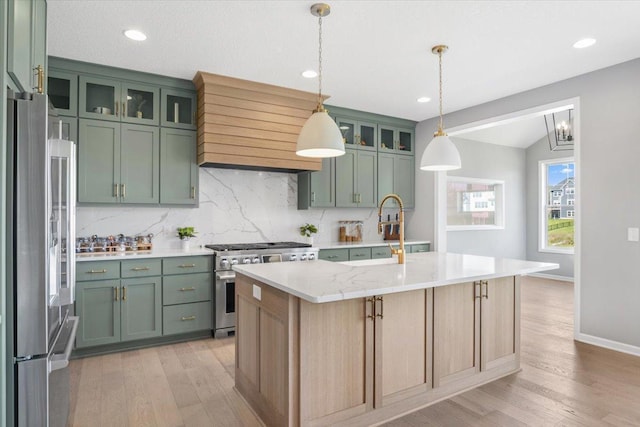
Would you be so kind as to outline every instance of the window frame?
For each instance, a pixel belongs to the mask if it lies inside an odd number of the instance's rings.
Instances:
[[[539,191],[538,222],[539,225],[538,230],[538,252],[545,253],[567,254],[572,255],[575,253],[575,205],[555,205],[553,199],[547,206],[547,171],[549,165],[568,163],[574,164],[574,188],[571,194],[575,204],[575,175],[576,163],[574,157],[565,157],[539,161],[538,187]],[[574,246],[569,248],[551,247],[547,246],[547,232],[548,228],[547,219],[547,211],[549,208],[562,210],[563,207],[568,208],[573,212],[574,228]],[[569,195],[568,191],[565,195]]]
[[[501,230],[505,229],[505,181],[496,179],[473,178],[469,177],[455,176],[448,175],[446,184],[446,193],[448,196],[448,185],[450,182],[454,182],[470,184],[479,184],[492,185],[496,186],[495,193],[495,224],[469,225],[448,225],[448,204],[446,207],[447,215],[445,216],[447,220],[446,231],[470,231],[493,230]]]

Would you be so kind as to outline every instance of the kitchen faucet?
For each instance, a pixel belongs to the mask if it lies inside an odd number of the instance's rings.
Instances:
[[[379,218],[378,225],[378,234],[381,234],[385,225],[399,225],[399,249],[394,249],[390,243],[389,245],[392,254],[398,255],[398,264],[405,264],[404,231],[404,214],[403,203],[400,197],[395,194],[388,194],[381,201],[378,214]],[[382,210],[385,203],[388,199],[392,199],[396,200],[399,206],[399,215],[397,221],[382,221]]]

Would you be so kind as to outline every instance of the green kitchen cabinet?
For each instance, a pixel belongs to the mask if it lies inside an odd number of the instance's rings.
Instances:
[[[412,154],[414,153],[415,137],[415,133],[413,129],[390,126],[382,124],[378,124],[378,152],[392,152],[397,153]]]
[[[120,302],[121,308],[121,341],[125,341],[155,337],[162,335],[162,278],[157,276],[139,278],[125,279],[121,279],[121,290],[122,294]]]
[[[196,112],[196,105],[197,97],[196,93],[190,91],[175,89],[169,89],[161,88],[161,126],[179,128],[193,130],[197,129]]]
[[[319,250],[318,259],[325,260],[335,262],[349,261],[349,249],[346,248],[342,249],[323,249]]]
[[[38,84],[38,78],[34,68],[41,66],[45,72],[47,68],[46,47],[46,20],[47,6],[45,0],[8,0],[7,5],[7,72],[18,91],[35,92]],[[43,90],[47,83],[43,81]]]
[[[120,342],[121,334],[120,323],[121,319],[120,312],[120,280],[97,280],[99,281],[77,282],[76,292],[75,313],[81,319],[76,337],[76,348],[109,344]]]
[[[371,247],[362,247],[358,248],[350,248],[349,251],[349,260],[352,261],[364,260],[371,259],[372,255],[372,252]]]
[[[376,123],[369,122],[337,116],[335,120],[343,136],[345,147],[351,148],[375,150],[377,145],[377,127]]]
[[[160,140],[160,203],[164,204],[197,205],[199,192],[198,187],[198,176],[196,132],[180,129],[162,128]]]
[[[403,202],[404,208],[411,208],[415,207],[415,192],[414,188],[415,172],[415,160],[414,156],[383,153],[378,153],[378,188],[378,204],[387,194],[394,193],[399,195]],[[398,207],[396,200],[390,199],[385,203],[385,207]]]
[[[48,73],[48,81],[47,92],[50,100],[56,109],[57,113],[61,116],[71,116],[76,117],[78,110],[78,74],[67,72],[54,69],[50,69]]]
[[[390,247],[388,246],[383,246],[379,247],[372,247],[371,250],[371,259],[389,258],[392,256]],[[397,242],[393,242],[394,244]]]
[[[79,128],[78,159],[78,203],[114,203],[157,204],[159,200],[159,131],[158,127],[127,124],[121,124],[100,120],[92,120],[80,119]]]
[[[377,152],[356,150],[349,148],[344,155],[336,158],[336,207],[377,207]]]
[[[418,253],[429,252],[430,250],[430,243],[426,243],[422,244],[415,244],[409,245],[409,251],[407,252],[414,253]]]
[[[303,172],[298,174],[298,209],[319,208],[336,207],[335,192],[335,159],[331,158],[324,158],[322,161],[322,170],[311,172]]]
[[[131,123],[136,124],[159,125],[159,88],[147,85],[126,82],[122,82],[116,79],[110,79],[99,77],[79,75],[79,117],[84,118]]]

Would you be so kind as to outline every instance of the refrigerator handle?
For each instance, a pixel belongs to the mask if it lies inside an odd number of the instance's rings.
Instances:
[[[49,372],[57,370],[66,368],[69,364],[69,360],[73,347],[79,322],[79,317],[75,316],[68,316],[68,322],[73,322],[71,329],[71,333],[69,334],[67,343],[66,343],[64,352],[60,354],[56,354],[51,356],[49,366]]]

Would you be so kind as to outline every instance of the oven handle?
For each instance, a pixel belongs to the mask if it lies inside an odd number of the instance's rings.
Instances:
[[[226,274],[216,273],[216,276],[217,280],[230,280],[235,279],[236,276],[234,272],[229,272]]]

